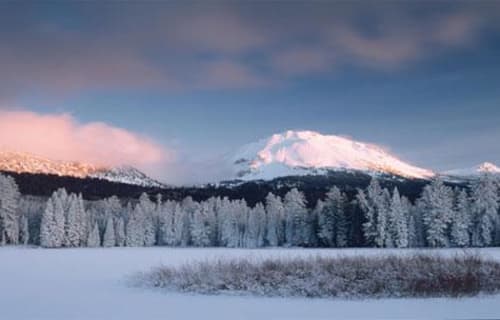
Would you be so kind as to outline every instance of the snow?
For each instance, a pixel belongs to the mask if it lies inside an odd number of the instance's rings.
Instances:
[[[95,178],[114,182],[137,185],[147,187],[164,187],[164,185],[150,178],[138,170],[130,166],[108,167],[73,161],[74,162],[51,160],[33,154],[8,151],[0,151],[0,171],[23,173],[42,174],[48,174],[62,176],[67,176],[81,178]]]
[[[237,178],[248,180],[255,179],[269,180],[280,176],[324,173],[328,170],[358,170],[373,173],[386,173],[405,177],[427,179],[435,175],[432,171],[416,167],[401,160],[378,146],[353,140],[348,138],[332,135],[324,135],[311,131],[289,131],[274,135],[269,138],[242,147],[230,160],[235,169]]]
[[[471,177],[478,176],[483,173],[485,173],[500,174],[500,167],[499,167],[492,163],[488,162],[485,162],[481,164],[470,168],[450,170],[443,173],[443,174],[454,177]]]
[[[410,254],[414,250],[348,249],[341,250],[327,249],[266,249],[258,250],[230,249],[141,248],[51,249],[4,247],[0,249],[0,281],[2,289],[0,293],[1,319],[41,320],[78,319],[121,319],[238,319],[446,319],[498,318],[500,314],[500,295],[457,299],[396,299],[362,300],[297,299],[226,296],[206,296],[177,294],[145,289],[132,288],[127,285],[127,277],[139,271],[146,271],[161,264],[175,265],[194,260],[204,260],[218,258],[234,258],[243,256],[257,259],[267,257],[354,255],[378,255],[387,253]],[[500,249],[492,248],[479,251],[484,255],[500,260]],[[450,255],[463,250],[427,250],[436,254]]]

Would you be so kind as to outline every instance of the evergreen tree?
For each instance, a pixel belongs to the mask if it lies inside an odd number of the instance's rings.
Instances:
[[[41,220],[40,237],[41,246],[49,248],[59,248],[64,244],[65,234],[65,214],[61,198],[66,201],[67,195],[64,189],[60,189],[52,194],[51,198],[49,198]]]
[[[382,189],[377,179],[373,177],[366,191],[358,190],[357,200],[361,208],[365,214],[365,222],[363,225],[364,236],[368,243],[380,247],[392,246],[392,240],[390,234],[387,229],[388,227],[388,219],[390,207],[390,195],[387,189]]]
[[[132,209],[129,215],[129,219],[126,226],[126,246],[131,247],[139,247],[144,246],[145,242],[145,235],[144,222],[145,218],[144,216],[144,212],[139,205],[136,205],[134,209]]]
[[[81,240],[80,219],[79,215],[80,213],[78,199],[73,193],[69,198],[69,203],[70,203],[67,214],[66,218],[65,229],[65,247],[78,247],[81,245],[80,240]]]
[[[390,207],[390,226],[392,237],[395,247],[400,248],[407,248],[409,244],[408,237],[409,239],[408,230],[408,213],[403,203],[397,187],[394,188],[394,189]]]
[[[18,208],[20,196],[19,190],[17,185],[12,177],[0,174],[0,238],[1,244],[17,244],[19,239],[19,213]]]
[[[112,216],[108,216],[105,228],[105,230],[103,238],[103,247],[113,247],[116,245],[115,234],[114,223],[113,218]]]
[[[318,217],[318,237],[324,245],[331,247],[345,247],[347,244],[347,240],[348,232],[346,214],[346,196],[337,187],[333,187],[326,195],[325,203],[322,203],[323,208]]]
[[[271,193],[269,193],[266,198],[266,233],[265,237],[266,243],[270,246],[275,247],[283,244],[284,238],[284,224],[283,220],[284,210],[281,198]]]
[[[454,192],[455,201],[454,202],[454,210],[452,219],[451,224],[451,242],[454,246],[459,247],[466,247],[470,245],[471,214],[470,209],[470,205],[467,193],[464,189],[455,189]]]
[[[255,248],[262,247],[264,243],[265,225],[265,210],[262,204],[258,203],[254,208],[248,211],[248,217],[247,226],[245,234],[245,247],[250,248]]]
[[[233,248],[238,247],[239,243],[239,234],[238,221],[236,212],[237,208],[237,203],[234,201],[230,201],[225,197],[222,202],[219,215],[220,215],[222,221],[221,232],[221,243],[225,246]]]
[[[192,222],[190,226],[191,230],[191,237],[193,246],[201,247],[205,247],[210,246],[210,226],[208,222],[208,213],[210,210],[208,204],[206,202],[196,207],[193,213],[193,218]]]
[[[499,198],[498,189],[495,178],[491,173],[485,173],[475,182],[471,184],[472,198],[471,210],[473,218],[472,242],[473,246],[482,247],[491,245],[493,240],[494,230],[498,218],[499,202]]]
[[[48,199],[44,212],[42,216],[40,230],[40,244],[42,247],[51,248],[55,247],[55,244],[52,233],[55,228],[55,224],[54,217],[55,211],[53,197]]]
[[[286,244],[290,246],[301,246],[305,244],[305,237],[303,231],[306,227],[308,210],[307,212],[306,201],[303,193],[298,191],[295,187],[285,195],[284,203],[285,221],[285,232]]]
[[[160,210],[159,215],[159,222],[160,244],[162,245],[173,246],[177,245],[175,229],[175,208],[178,204],[172,201],[168,201],[163,203]]]
[[[124,247],[126,244],[125,224],[123,218],[124,217],[118,217],[116,221],[115,234],[115,238],[116,246],[120,247]]]
[[[423,190],[421,197],[418,202],[419,209],[422,214],[422,218],[425,231],[426,243],[431,247],[445,247],[449,246],[448,232],[451,219],[453,215],[453,204],[452,189],[444,185],[442,181],[438,178],[433,180],[431,184],[426,186]]]
[[[94,247],[99,247],[100,245],[100,236],[98,227],[97,223],[94,223],[90,233],[89,234],[87,242],[87,247],[93,248]]]
[[[27,217],[24,214],[20,219],[20,231],[19,240],[22,245],[27,245],[30,239],[30,237],[28,221]]]

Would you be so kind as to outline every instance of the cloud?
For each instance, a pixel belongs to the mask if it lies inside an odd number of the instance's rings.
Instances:
[[[165,166],[174,159],[175,155],[173,151],[169,150],[150,139],[139,134],[101,122],[78,123],[70,114],[48,114],[44,115],[26,111],[0,111],[0,149],[31,153],[52,159],[68,161],[80,161],[100,165],[131,165],[147,171]]]
[[[10,3],[0,4],[0,101],[12,101],[27,94],[64,95],[93,91],[118,90],[155,90],[159,92],[206,90],[227,90],[259,87],[297,78],[331,73],[339,66],[353,66],[381,70],[413,66],[416,62],[475,44],[485,29],[498,33],[499,4],[492,2],[444,2],[437,3],[415,3],[401,2],[362,4],[358,2],[295,2],[291,3],[269,2],[244,3],[232,2],[202,3],[163,2],[143,3],[122,2],[104,3],[79,3],[57,4],[57,10],[50,10],[53,2],[18,6]]]

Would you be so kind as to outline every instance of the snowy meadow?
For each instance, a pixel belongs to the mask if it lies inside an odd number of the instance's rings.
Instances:
[[[423,298],[346,300],[342,299],[275,298],[226,295],[211,296],[187,294],[133,287],[129,284],[130,277],[140,272],[148,272],[152,267],[163,266],[177,267],[190,262],[241,259],[260,260],[268,258],[280,258],[301,257],[305,259],[320,257],[331,257],[382,256],[386,254],[412,255],[416,252],[424,252],[446,257],[452,256],[463,251],[454,249],[423,250],[373,249],[256,249],[199,248],[104,248],[48,249],[16,247],[2,247],[0,251],[0,281],[2,288],[0,295],[0,307],[2,311],[2,319],[42,320],[75,319],[198,319],[202,317],[212,319],[390,319],[496,318],[500,313],[500,295],[459,298]],[[500,250],[495,248],[471,250],[487,258],[493,258],[500,262]]]

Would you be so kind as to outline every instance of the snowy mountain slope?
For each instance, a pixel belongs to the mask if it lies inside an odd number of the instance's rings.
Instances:
[[[150,178],[135,168],[125,166],[114,168],[76,162],[55,161],[31,154],[7,151],[0,151],[0,171],[4,171],[20,173],[47,174],[62,176],[67,176],[81,178],[95,178],[115,182],[137,185],[145,187],[165,187],[162,184]]]
[[[444,172],[443,174],[447,176],[456,177],[473,177],[478,176],[483,173],[485,173],[500,174],[500,167],[499,167],[492,163],[488,162],[485,162],[481,164],[470,168],[451,170]]]
[[[245,180],[262,179],[267,180],[282,176],[296,175],[319,174],[325,173],[331,170],[348,170],[363,171],[372,174],[389,174],[409,178],[427,179],[435,176],[432,171],[420,168],[406,163],[377,146],[334,135],[324,135],[311,131],[287,131],[245,146],[229,158],[236,178]]]

